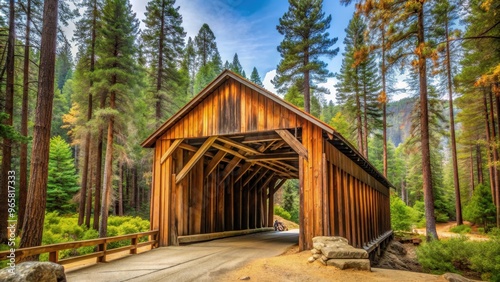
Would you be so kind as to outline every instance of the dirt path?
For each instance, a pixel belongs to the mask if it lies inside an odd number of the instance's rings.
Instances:
[[[325,266],[318,262],[310,263],[306,261],[312,254],[308,251],[297,253],[298,247],[295,248],[280,256],[255,260],[241,268],[229,272],[217,277],[217,281],[236,281],[246,279],[252,281],[266,281],[273,282],[277,281],[308,282],[336,281],[349,282],[374,281],[385,281],[432,282],[444,282],[446,280],[440,276],[414,272],[372,268],[372,271],[340,270],[334,267],[329,266]]]
[[[463,235],[456,233],[454,233],[449,231],[452,227],[456,226],[456,222],[449,222],[445,223],[437,223],[436,225],[436,229],[439,238],[457,238]],[[478,234],[463,234],[471,240],[478,241],[487,241],[488,237],[484,235]],[[414,229],[414,232],[425,236],[426,232],[425,228],[420,228],[418,229]],[[469,221],[463,223],[466,224],[470,225]]]

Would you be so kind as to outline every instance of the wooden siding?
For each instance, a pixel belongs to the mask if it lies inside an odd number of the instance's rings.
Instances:
[[[164,139],[195,138],[223,135],[238,133],[246,133],[267,131],[278,129],[302,127],[304,119],[268,98],[260,94],[255,90],[239,82],[232,79],[228,79],[217,88],[188,113],[168,129],[163,136]]]

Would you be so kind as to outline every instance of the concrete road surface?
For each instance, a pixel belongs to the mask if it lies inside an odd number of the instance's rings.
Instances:
[[[276,256],[282,253],[289,247],[298,243],[298,229],[285,232],[266,232],[228,238],[182,246],[171,246],[152,250],[144,253],[105,263],[98,264],[66,273],[68,282],[81,281],[99,282],[130,281],[138,282],[169,281],[181,282],[188,281],[216,281],[216,277],[226,272],[240,267],[251,261],[260,258]]]

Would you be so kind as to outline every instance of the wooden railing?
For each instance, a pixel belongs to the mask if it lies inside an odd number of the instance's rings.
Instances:
[[[97,262],[106,262],[106,256],[112,254],[129,250],[130,254],[137,254],[137,249],[142,247],[149,246],[152,248],[158,247],[158,230],[144,232],[124,235],[72,242],[47,245],[26,248],[16,249],[15,254],[16,262],[25,257],[48,253],[49,255],[49,261],[61,264],[67,264],[93,258],[97,258]],[[71,249],[75,249],[90,246],[94,246],[98,248],[92,253],[83,255],[59,260],[59,251]],[[111,249],[108,249],[108,244],[111,243],[125,240],[130,240],[130,245]],[[2,251],[0,254],[0,261],[6,260],[10,259],[6,256],[12,255],[10,251]],[[144,242],[139,242],[140,238],[146,237],[148,235],[148,241]]]

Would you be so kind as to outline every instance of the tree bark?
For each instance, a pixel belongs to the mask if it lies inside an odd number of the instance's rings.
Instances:
[[[483,101],[485,117],[485,123],[487,146],[488,163],[491,164],[493,160],[493,151],[491,145],[491,139],[489,115],[486,93],[484,91],[483,93]],[[492,165],[488,165],[489,173],[490,185],[490,189],[493,196],[496,179],[496,178],[493,167]]]
[[[304,108],[305,112],[310,113],[310,101],[311,99],[310,94],[311,96],[310,89],[310,71],[306,69],[304,71],[303,94],[304,92]],[[304,67],[307,68],[307,67],[309,63],[309,50],[306,48],[304,51]]]
[[[476,144],[476,154],[477,170],[478,180],[478,184],[484,184],[484,180],[482,164],[482,156],[481,149],[479,144]]]
[[[107,224],[110,201],[112,188],[112,170],[113,154],[114,132],[114,117],[110,116],[108,121],[107,138],[106,151],[104,169],[102,198],[101,203],[101,212],[99,224],[99,237],[101,238],[106,237],[107,233]],[[110,97],[110,109],[116,109],[115,103],[116,95],[114,92],[111,92]],[[114,77],[112,85],[116,84],[116,77]]]
[[[385,23],[381,28],[382,44],[382,53],[381,64],[382,72],[381,70],[382,76],[382,102],[383,124],[383,173],[386,178],[388,173],[388,168],[387,157],[388,159],[387,150],[387,100],[386,77],[387,73],[386,62],[385,27]]]
[[[45,214],[48,172],[48,167],[50,136],[54,91],[55,62],[57,31],[58,7],[58,0],[44,0],[43,24],[40,55],[39,85],[34,127],[32,153],[31,157],[30,174],[26,212],[26,216],[23,224],[24,228],[21,238],[20,247],[23,248],[42,245],[42,233]],[[27,257],[22,260],[30,260],[35,259],[39,256]]]
[[[494,199],[496,207],[497,213],[496,219],[497,227],[498,228],[500,228],[500,180],[499,182],[497,178],[497,182],[495,188],[495,195]],[[492,87],[491,92],[494,92],[496,103],[496,107],[497,121],[499,136],[500,134],[500,91],[496,91],[494,90],[499,88],[498,87],[494,87],[494,83],[490,86]],[[498,172],[498,167],[496,162],[495,165],[497,168],[497,174],[500,174],[500,172]],[[497,146],[496,145],[495,148],[498,152]],[[496,142],[494,143],[497,144]]]
[[[452,80],[451,67],[450,49],[448,29],[448,20],[445,23],[445,36],[447,40],[446,43],[446,65],[447,77],[449,105],[450,132],[451,142],[452,155],[453,169],[453,177],[455,192],[456,217],[456,221],[457,225],[462,225],[463,223],[462,215],[461,200],[459,180],[458,170],[457,151],[456,145],[455,126],[454,116]]]
[[[89,185],[88,178],[89,167],[90,153],[90,147],[91,137],[90,128],[87,128],[87,131],[85,139],[84,156],[84,162],[82,174],[82,178],[80,194],[79,213],[78,223],[79,225],[83,224],[84,217],[86,211],[85,206],[87,202],[85,198],[87,189]],[[96,1],[93,1],[93,7],[92,30],[90,50],[90,73],[92,74],[95,68],[95,52],[96,36],[97,14],[97,5]],[[93,99],[92,88],[89,92],[88,97],[87,122],[89,122],[92,118],[92,111]],[[93,86],[93,79],[91,74],[90,77],[90,88],[94,87]]]
[[[490,119],[491,125],[491,133],[490,138],[491,136],[490,144],[492,148],[493,154],[493,172],[495,176],[495,181],[493,187],[492,195],[493,199],[493,203],[496,204],[496,191],[498,191],[499,187],[499,180],[500,174],[498,170],[497,161],[498,163],[499,157],[498,150],[496,145],[497,137],[495,124],[494,113],[493,96],[491,90],[489,93]]]
[[[102,128],[100,128],[99,131],[97,143],[96,168],[95,186],[94,205],[94,218],[93,227],[95,230],[99,230],[100,215],[101,209],[101,199],[102,185],[101,187],[102,181],[102,165],[103,143],[103,137],[104,133]],[[104,94],[100,94],[100,108],[103,109],[105,105],[106,98]]]
[[[26,26],[23,69],[23,91],[22,98],[21,121],[21,133],[24,137],[28,137],[28,116],[29,96],[30,52],[30,40],[31,10],[31,0],[27,0],[26,15]],[[28,181],[28,144],[23,142],[20,145],[20,165],[19,188],[18,229],[20,232],[23,228],[24,217],[26,209],[26,204]]]
[[[472,191],[475,189],[475,184],[474,169],[474,165],[473,150],[471,146],[470,157],[470,176]]]
[[[119,168],[119,186],[118,184],[119,192],[118,190],[119,195],[118,204],[118,214],[119,216],[123,216],[123,175],[123,165],[120,161]]]
[[[89,229],[90,227],[90,223],[92,208],[92,186],[93,172],[93,167],[91,164],[89,168],[90,174],[89,179],[88,181],[89,185],[87,189],[87,198],[85,216],[85,224]],[[90,150],[89,155],[92,155]]]
[[[367,160],[369,159],[368,154],[368,126],[367,107],[367,99],[366,86],[364,82],[363,85],[363,104],[364,102],[363,109],[363,128],[364,126],[363,135],[363,141],[364,145],[363,150],[363,154]]]
[[[161,22],[159,39],[158,58],[157,83],[156,90],[157,95],[156,108],[156,123],[158,127],[161,123],[162,117],[163,117],[162,112],[162,96],[160,92],[162,88],[163,64],[163,51],[164,47],[165,17],[165,2],[166,1],[162,0],[161,7],[161,14],[160,18]]]
[[[12,139],[5,137],[4,139],[2,151],[2,176],[1,174],[2,183],[0,191],[0,243],[8,243],[8,231],[7,233],[8,221],[15,219],[9,215],[8,207],[8,192],[15,192],[15,186],[11,181],[12,179],[7,176],[12,176],[11,170],[12,152]],[[9,0],[9,30],[7,46],[6,71],[7,73],[6,90],[4,111],[8,116],[3,123],[8,126],[12,126],[13,118],[14,88],[15,56],[15,11],[14,0]],[[14,184],[15,182],[15,171],[14,173]]]
[[[438,239],[436,228],[434,210],[434,202],[432,182],[432,176],[430,160],[430,142],[429,127],[427,83],[427,77],[426,58],[423,53],[423,49],[425,45],[424,24],[424,9],[423,2],[421,2],[420,10],[418,12],[418,24],[417,37],[418,49],[420,49],[418,56],[419,82],[420,92],[420,111],[421,135],[422,157],[423,183],[425,209],[426,227],[426,236],[428,241]]]

